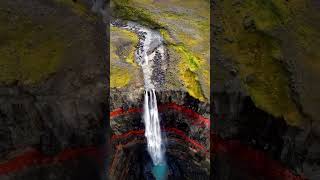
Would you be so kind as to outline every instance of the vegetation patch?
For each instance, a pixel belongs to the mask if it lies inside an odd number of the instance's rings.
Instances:
[[[111,2],[112,16],[115,17],[119,18],[123,20],[127,20],[134,21],[141,23],[143,25],[148,26],[154,28],[160,28],[163,26],[162,25],[155,21],[153,18],[151,13],[147,11],[130,5],[131,1],[129,0],[112,0]]]
[[[277,117],[284,117],[287,122],[292,125],[298,125],[302,119],[301,115],[291,96],[291,91],[289,87],[289,75],[283,60],[285,57],[281,37],[273,35],[280,30],[284,30],[291,25],[292,20],[296,18],[293,12],[298,9],[303,10],[302,1],[297,0],[295,3],[286,3],[285,1],[273,0],[265,0],[243,1],[235,8],[234,1],[228,0],[220,3],[221,15],[221,21],[224,25],[223,36],[233,40],[233,42],[226,42],[221,37],[218,42],[219,46],[222,47],[223,54],[228,55],[235,63],[239,68],[239,73],[243,83],[247,89],[255,104],[260,108],[272,114]],[[295,37],[295,32],[290,30],[291,36]]]
[[[0,11],[0,34],[4,36],[0,36],[0,84],[10,84],[18,81],[24,84],[31,84],[36,83],[43,79],[47,78],[51,74],[55,72],[59,65],[64,55],[67,42],[63,38],[59,36],[53,31],[54,27],[50,25],[39,25],[34,23],[23,16],[16,15],[13,23],[10,16],[4,11]]]
[[[209,46],[209,33],[210,25],[209,18],[210,14],[209,1],[201,1],[187,2],[182,0],[166,2],[146,0],[139,1],[137,0],[112,0],[113,17],[114,17],[126,20],[136,21],[140,24],[159,30],[166,42],[168,48],[172,50],[172,56],[176,56],[180,57],[176,59],[179,70],[177,73],[175,67],[171,66],[167,71],[173,71],[167,74],[176,74],[169,77],[180,80],[189,94],[201,100],[205,100],[210,97],[209,90]],[[203,87],[204,86],[206,90],[204,96]],[[170,80],[170,82],[177,82],[174,80]],[[172,88],[182,88],[180,86]],[[175,83],[173,84],[177,85],[180,83]]]
[[[131,78],[129,72],[130,71],[127,71],[123,68],[115,66],[114,65],[111,69],[110,74],[111,72],[110,81],[110,87],[113,88],[120,88],[125,86],[128,85],[129,82]]]
[[[93,14],[89,8],[85,5],[79,2],[77,2],[70,0],[54,0],[56,3],[67,6],[68,7],[76,14],[80,16],[85,18],[90,21],[95,21],[97,20],[97,16]]]
[[[198,77],[197,73],[199,69],[199,63],[200,65],[199,59],[195,56],[194,56],[188,51],[187,51],[185,47],[181,45],[172,45],[168,47],[173,48],[180,59],[178,66],[179,68],[179,73],[181,80],[182,80],[185,87],[190,95],[202,101],[204,101],[205,100]]]
[[[135,62],[134,57],[136,48],[135,48],[138,42],[138,37],[135,33],[116,27],[111,27],[110,31],[111,41],[110,45],[111,61],[110,66],[111,64],[110,71],[110,84],[111,88],[121,88],[127,86],[135,79],[134,75],[138,69],[138,65]]]

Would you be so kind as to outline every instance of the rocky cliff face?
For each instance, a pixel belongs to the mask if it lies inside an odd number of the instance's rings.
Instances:
[[[0,179],[16,180],[21,179],[100,179],[104,162],[97,161],[106,157],[102,149],[106,150],[106,126],[103,121],[107,115],[107,77],[105,53],[106,45],[105,25],[100,17],[91,11],[92,1],[23,1],[17,0],[15,1],[1,1],[0,15],[1,19],[1,28],[0,52],[1,56],[0,115]]]
[[[210,171],[209,167],[210,159],[209,151],[210,147],[209,136],[210,129],[209,109],[209,105],[193,98],[185,92],[177,91],[157,92],[158,106],[161,122],[161,129],[165,135],[166,153],[167,163],[169,167],[169,179],[177,178],[188,179],[197,179],[195,178],[209,179]],[[111,106],[113,110],[110,114],[110,122],[113,133],[112,140],[113,152],[112,156],[113,160],[109,167],[110,177],[114,179],[154,179],[151,172],[152,162],[146,150],[146,140],[144,136],[144,126],[142,118],[143,96],[141,92],[139,100],[133,100],[122,95],[112,93],[111,99]],[[123,172],[121,169],[127,169]]]
[[[313,1],[263,1],[246,0],[242,1],[213,1],[213,43],[212,52],[214,56],[213,87],[213,99],[215,118],[213,119],[214,139],[217,143],[212,142],[214,150],[217,155],[213,163],[215,179],[263,178],[280,179],[317,179],[319,172],[319,167],[315,162],[319,161],[318,153],[319,149],[317,117],[311,107],[316,107],[318,93],[309,93],[318,87],[308,83],[320,77],[313,72],[317,65],[316,59],[318,55],[314,47],[318,46],[318,36],[315,32],[318,27],[317,21],[310,21],[305,17],[309,17],[314,20],[319,17],[317,13],[312,13],[318,9],[318,4]],[[235,153],[231,150],[223,151],[218,147],[231,148],[236,148],[240,151]],[[306,91],[314,99],[307,102]],[[313,62],[313,70],[309,69],[309,60]],[[268,169],[258,166],[263,163]],[[250,158],[250,154],[255,154],[255,158]],[[238,157],[246,157],[246,161]],[[247,146],[242,148],[239,144]],[[231,176],[229,172],[234,172]]]

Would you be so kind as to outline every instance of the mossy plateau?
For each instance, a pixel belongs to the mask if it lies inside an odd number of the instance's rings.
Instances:
[[[169,49],[169,53],[170,58],[177,57],[169,63],[177,63],[178,69],[178,74],[176,74],[176,67],[172,66],[169,66],[168,70],[177,76],[170,76],[170,78],[176,78],[177,80],[182,82],[183,87],[180,86],[180,83],[174,83],[167,86],[174,89],[179,88],[183,88],[187,90],[189,94],[202,101],[206,101],[210,98],[209,91],[210,93],[209,86],[210,82],[209,73],[210,68],[209,57],[209,29],[210,24],[209,20],[210,14],[209,1],[184,1],[180,0],[176,1],[157,1],[145,0],[141,1],[135,0],[123,0],[119,1],[113,1],[114,6],[113,11],[113,16],[121,19],[135,21],[143,25],[159,30],[165,39]],[[168,80],[168,82],[175,82],[175,80]]]
[[[138,38],[136,34],[132,32],[115,27],[111,27],[110,36],[111,36],[110,51],[111,55],[110,62],[110,88],[122,88],[127,86],[133,82],[137,81],[136,78],[139,70],[137,65],[134,60],[134,56],[135,48],[138,42]]]

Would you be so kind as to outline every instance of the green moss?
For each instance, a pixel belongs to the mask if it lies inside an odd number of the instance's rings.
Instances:
[[[128,85],[129,82],[131,78],[129,72],[130,71],[126,71],[122,68],[118,68],[120,67],[113,66],[112,68],[111,66],[111,72],[110,70],[111,75],[110,80],[110,87],[113,88],[120,88],[125,86]]]
[[[33,85],[42,82],[60,69],[63,65],[67,64],[71,61],[80,59],[87,55],[90,56],[89,52],[95,51],[95,45],[87,44],[92,41],[93,33],[89,27],[89,23],[88,19],[73,12],[73,9],[68,7],[61,1],[52,4],[45,2],[39,1],[37,5],[49,11],[54,10],[52,15],[36,16],[36,14],[29,12],[33,9],[22,7],[23,3],[14,4],[7,1],[1,1],[0,6],[0,84],[11,84],[17,82],[24,85]],[[75,19],[74,23],[69,23],[71,19]],[[66,3],[72,3],[72,1],[65,0]],[[60,7],[59,3],[63,4]]]
[[[123,20],[137,21],[141,23],[143,25],[155,28],[161,28],[162,26],[161,24],[155,21],[150,12],[145,10],[141,8],[137,8],[134,6],[130,6],[131,1],[129,0],[112,0],[111,2],[112,16],[115,17],[119,18]]]
[[[95,21],[97,20],[97,16],[92,13],[88,7],[83,4],[79,2],[75,2],[71,0],[54,0],[55,2],[68,7],[76,14],[85,18],[90,21]]]
[[[193,72],[197,71],[199,68],[200,62],[199,58],[198,58],[195,56],[183,46],[181,45],[176,45],[178,46],[173,46],[182,56],[184,60],[182,65],[185,66]]]
[[[64,52],[66,47],[66,44],[61,39],[57,38],[58,39],[52,39],[41,44],[31,50],[28,53],[22,54],[21,53],[19,58],[24,62],[20,62],[21,68],[21,72],[25,72],[21,74],[21,75],[24,82],[27,83],[31,84],[46,78],[48,75],[54,73],[59,66],[61,62],[60,61],[63,57]]]
[[[178,65],[179,69],[179,76],[183,82],[184,85],[190,95],[202,101],[204,101],[205,100],[198,77],[197,73],[199,69],[199,60],[200,59],[195,56],[183,46],[181,45],[170,45],[169,48],[173,48],[178,56],[179,56],[180,61]]]
[[[111,88],[122,88],[129,85],[135,78],[133,75],[137,70],[138,67],[134,60],[135,48],[138,42],[138,38],[136,34],[132,32],[116,27],[111,27],[110,31],[111,41],[110,45],[111,61],[110,66],[110,84]]]
[[[195,98],[200,100],[203,101],[205,100],[203,94],[202,95],[202,90],[198,79],[196,74],[190,70],[188,69],[184,70],[186,71],[181,72],[181,76],[183,80],[184,84],[187,89],[188,93]]]
[[[298,125],[302,119],[300,112],[290,96],[290,92],[288,74],[284,66],[281,62],[284,57],[281,40],[271,34],[278,29],[283,28],[290,22],[293,17],[291,14],[291,8],[283,2],[277,0],[267,1],[246,1],[237,9],[232,5],[233,1],[228,0],[220,3],[220,9],[224,10],[221,16],[222,22],[226,28],[223,34],[226,37],[234,39],[235,43],[225,43],[220,39],[218,43],[221,48],[222,46],[223,53],[231,57],[239,68],[239,72],[243,82],[254,102],[258,107],[278,117],[283,117],[292,125]],[[245,18],[252,18],[256,28],[248,30],[244,28],[243,22]]]
[[[16,16],[20,23],[10,23],[7,14],[0,12],[1,21],[0,22],[0,34],[3,34],[0,39],[0,83],[5,84],[10,84],[16,81],[20,81],[24,84],[34,84],[46,78],[58,68],[66,46],[64,39],[59,36],[57,36],[50,25],[41,26],[34,24],[25,17],[20,16]]]
[[[182,58],[177,58],[179,70],[177,75],[171,77],[179,79],[190,94],[191,95],[202,100],[206,100],[202,86],[206,88],[206,96],[209,97],[209,55],[209,35],[210,25],[209,18],[210,14],[209,1],[185,1],[181,0],[166,2],[147,0],[114,0],[112,6],[113,12],[113,16],[122,19],[127,20],[136,21],[143,25],[158,29],[164,38],[168,47],[173,49],[174,56],[178,56]],[[174,75],[176,73],[176,69],[168,69],[168,71],[174,71]],[[176,6],[178,10],[173,10]],[[182,88],[180,86],[176,88]],[[190,71],[193,73],[188,73]]]

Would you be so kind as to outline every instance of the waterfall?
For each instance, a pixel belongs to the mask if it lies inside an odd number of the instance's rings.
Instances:
[[[167,167],[164,156],[165,152],[160,126],[160,120],[157,105],[157,100],[155,90],[157,85],[161,84],[162,78],[161,74],[158,73],[161,69],[160,65],[165,59],[165,47],[163,43],[163,39],[159,32],[140,25],[134,22],[128,22],[124,23],[120,21],[116,21],[112,24],[122,28],[136,33],[139,37],[139,41],[135,55],[135,60],[142,68],[144,80],[144,86],[145,90],[144,95],[144,107],[143,118],[145,126],[145,136],[147,140],[147,149],[151,157],[153,164],[153,174],[157,180],[162,180],[166,179],[166,173]],[[156,72],[154,68],[158,68]]]
[[[154,89],[150,89],[145,91],[144,102],[144,112],[143,116],[145,125],[145,135],[147,139],[148,143],[148,151],[155,165],[158,165],[164,162],[163,157],[162,140],[160,128],[160,123],[157,105],[157,101],[155,91]]]
[[[165,163],[164,158],[164,151],[162,139],[161,135],[160,122],[157,105],[157,102],[155,90],[155,84],[158,82],[152,79],[156,62],[163,61],[165,56],[164,55],[164,49],[163,40],[159,32],[150,29],[146,27],[140,25],[134,22],[127,22],[127,24],[122,26],[122,28],[135,32],[139,37],[139,42],[138,47],[135,53],[135,60],[142,68],[144,79],[144,86],[145,90],[144,99],[144,111],[143,118],[145,126],[145,134],[147,142],[148,151],[150,155],[155,166],[160,165]]]

